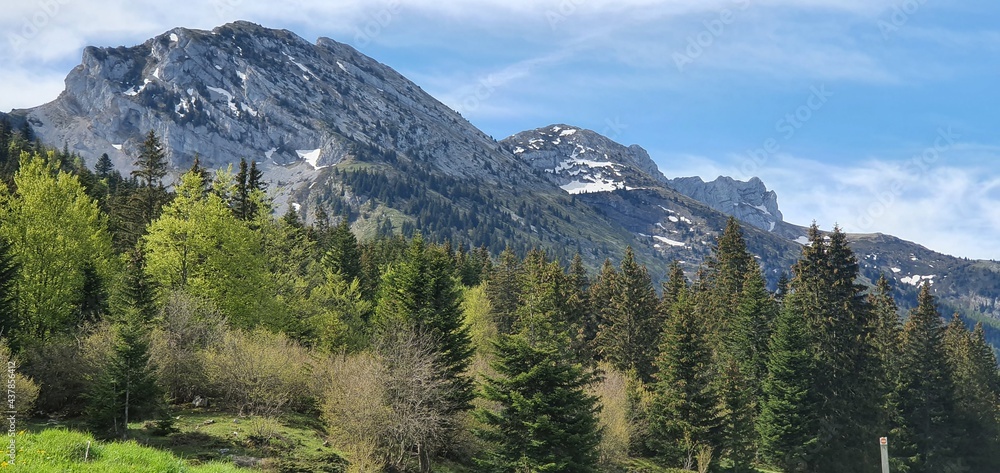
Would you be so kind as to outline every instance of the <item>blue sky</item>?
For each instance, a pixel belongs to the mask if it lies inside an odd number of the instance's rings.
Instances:
[[[290,30],[311,41],[322,35],[347,43],[393,67],[498,139],[522,130],[559,122],[590,128],[624,143],[645,146],[667,177],[699,175],[709,180],[721,174],[743,179],[757,174],[777,194],[786,220],[804,225],[815,219],[825,229],[838,223],[850,232],[887,232],[949,254],[1000,260],[1000,148],[997,81],[1000,70],[1000,5],[989,1],[939,2],[931,0],[493,0],[444,2],[439,0],[309,0],[287,1],[211,0],[193,8],[160,1],[41,0],[5,6],[0,53],[0,109],[33,106],[55,98],[85,45],[131,45],[176,26],[208,29],[239,18]]]

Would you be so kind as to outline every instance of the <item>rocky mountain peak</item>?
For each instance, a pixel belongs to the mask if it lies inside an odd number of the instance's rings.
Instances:
[[[716,210],[729,215],[763,230],[773,231],[778,224],[782,222],[782,214],[778,208],[776,192],[768,190],[762,181],[757,177],[753,177],[747,181],[740,181],[724,175],[707,183],[699,177],[683,177],[670,180],[668,185],[679,192],[703,203]]]
[[[162,137],[172,168],[179,171],[189,167],[196,152],[209,168],[223,168],[243,158],[258,162],[266,178],[290,190],[316,178],[319,170],[360,154],[385,154],[431,164],[446,173],[497,182],[504,173],[523,165],[507,153],[501,152],[496,142],[394,70],[362,54],[351,47],[323,37],[313,44],[287,30],[271,29],[240,20],[208,31],[176,27],[137,46],[109,48],[87,47],[81,62],[66,78],[66,89],[57,99],[45,105],[12,113],[28,118],[43,142],[69,145],[92,165],[102,153],[107,153],[118,168],[128,171],[146,132],[153,130]]]

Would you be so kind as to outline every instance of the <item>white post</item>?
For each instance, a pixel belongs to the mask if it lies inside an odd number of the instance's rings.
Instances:
[[[881,437],[879,443],[880,443],[881,455],[882,473],[890,473],[889,468],[888,445],[888,441],[887,437]]]

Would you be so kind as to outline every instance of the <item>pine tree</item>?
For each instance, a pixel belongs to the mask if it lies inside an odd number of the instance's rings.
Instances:
[[[867,297],[872,311],[869,340],[875,363],[876,395],[879,400],[879,407],[877,421],[877,431],[888,434],[890,438],[898,437],[904,422],[900,410],[900,393],[898,389],[900,381],[900,366],[902,335],[902,326],[896,304],[892,297],[888,280],[883,274]],[[905,467],[901,463],[893,467]],[[898,463],[894,457],[893,462]]]
[[[1000,467],[1000,454],[998,450],[1000,438],[1000,412],[998,404],[1000,400],[1000,378],[993,349],[986,343],[982,325],[978,323],[974,332],[970,332],[957,314],[944,330],[942,341],[949,367],[953,375],[955,412],[952,419],[957,437],[955,441],[956,449],[953,456],[962,460],[971,471],[997,471]]]
[[[426,247],[421,236],[417,235],[407,249],[403,261],[391,268],[383,278],[376,310],[377,331],[390,332],[399,327],[411,327],[418,332],[432,336],[442,362],[442,375],[450,385],[450,393],[446,412],[455,412],[468,409],[473,396],[472,383],[466,374],[473,352],[468,327],[463,324],[459,283],[454,276],[453,260],[439,247]]]
[[[136,168],[131,174],[139,179],[141,187],[162,187],[162,179],[167,173],[167,167],[168,165],[162,143],[153,130],[150,130],[140,148],[140,153],[136,160]]]
[[[725,435],[728,453],[736,471],[749,471],[753,460],[755,443],[754,424],[760,411],[763,394],[762,386],[767,373],[767,364],[769,356],[769,344],[772,326],[778,312],[778,305],[766,288],[766,283],[760,270],[750,270],[747,279],[743,284],[742,293],[723,347],[719,355],[722,373],[723,395],[726,407],[725,420]]]
[[[952,417],[954,413],[953,382],[943,343],[943,326],[929,284],[925,283],[921,289],[918,299],[918,306],[912,310],[903,330],[903,349],[900,362],[901,381],[900,392],[905,429],[896,449],[904,458],[912,473],[927,473],[949,471],[955,465],[952,457],[954,453]]]
[[[877,460],[872,450],[857,440],[874,432],[878,406],[874,360],[868,340],[871,313],[864,296],[864,287],[856,282],[859,274],[858,263],[847,243],[846,235],[837,228],[826,238],[814,224],[810,230],[810,244],[803,249],[803,255],[793,268],[795,275],[790,284],[793,297],[786,298],[785,305],[806,318],[817,366],[812,392],[823,407],[820,411],[820,441],[814,455],[817,472],[857,471]]]
[[[597,418],[599,410],[598,400],[584,389],[593,381],[593,374],[568,356],[569,347],[562,338],[536,332],[534,343],[525,335],[502,335],[494,344],[495,360],[492,365],[498,375],[485,377],[481,397],[497,406],[496,410],[481,408],[476,411],[477,418],[487,427],[476,431],[477,435],[494,446],[476,460],[482,471],[494,473],[540,472],[563,473],[585,473],[597,471],[597,448],[601,434]]]
[[[596,277],[590,286],[588,296],[591,316],[584,327],[584,336],[591,348],[590,350],[598,360],[602,358],[598,344],[597,337],[601,327],[609,323],[610,302],[615,292],[615,287],[617,283],[618,273],[610,259],[605,259]]]
[[[719,448],[722,424],[718,386],[714,381],[715,375],[712,353],[704,325],[697,316],[690,302],[690,293],[685,291],[680,294],[673,312],[668,318],[662,336],[662,343],[658,357],[650,422],[651,440],[650,448],[661,458],[669,464],[690,466],[696,451],[702,447]]]
[[[743,290],[743,285],[751,271],[758,271],[758,265],[747,249],[740,225],[735,218],[730,217],[724,230],[720,237],[711,257],[706,262],[707,270],[704,274],[706,286],[709,293],[706,300],[707,305],[709,328],[718,341],[724,339],[737,310],[740,295]]]
[[[763,384],[763,398],[761,412],[755,425],[760,439],[759,455],[765,463],[778,467],[786,473],[805,473],[813,471],[813,456],[818,440],[818,411],[821,407],[811,391],[816,370],[811,350],[812,343],[807,332],[807,319],[792,309],[787,307],[779,313],[769,345],[768,372]]]
[[[601,356],[617,369],[623,372],[634,371],[643,381],[650,381],[654,370],[653,361],[657,349],[658,333],[663,320],[658,311],[658,300],[647,269],[636,262],[632,248],[628,246],[615,281],[606,313],[607,319],[599,329],[596,341]]]
[[[93,262],[86,261],[81,269],[83,281],[78,300],[77,305],[80,321],[96,322],[107,309],[107,295],[105,285]]]
[[[567,289],[568,293],[566,303],[569,326],[567,330],[570,334],[572,339],[572,349],[578,356],[578,360],[585,364],[590,363],[593,359],[593,354],[590,350],[591,346],[586,333],[586,327],[594,322],[589,299],[589,291],[590,281],[581,256],[578,252],[571,262],[568,272]]]

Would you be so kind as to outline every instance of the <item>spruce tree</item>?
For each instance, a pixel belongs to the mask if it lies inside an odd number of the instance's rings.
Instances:
[[[779,309],[776,302],[766,288],[766,283],[760,270],[752,269],[744,283],[738,305],[719,356],[725,406],[725,435],[728,453],[736,471],[750,471],[750,466],[754,458],[755,437],[754,424],[761,408],[762,386],[768,371],[769,345],[772,326]]]
[[[93,427],[103,432],[128,436],[128,423],[161,414],[164,408],[162,394],[156,383],[154,368],[150,364],[149,339],[155,307],[152,297],[152,283],[145,274],[143,257],[137,250],[132,256],[116,300],[113,329],[115,337],[110,356],[91,385],[86,413],[88,420]]]
[[[449,397],[445,412],[455,412],[468,409],[473,396],[472,383],[466,373],[473,351],[468,327],[463,324],[460,287],[454,275],[453,260],[439,247],[427,247],[419,233],[408,246],[403,260],[386,272],[380,287],[380,294],[376,308],[376,330],[380,332],[392,332],[402,326],[432,337],[442,363],[442,375],[449,385]]]
[[[875,366],[876,394],[879,401],[879,407],[877,419],[877,431],[894,439],[900,434],[903,423],[900,410],[900,394],[898,387],[900,380],[900,368],[902,333],[902,325],[896,304],[892,297],[888,280],[883,274],[867,297],[872,310],[871,327],[868,333]]]
[[[658,311],[658,300],[647,269],[636,262],[632,248],[627,246],[624,258],[620,264],[620,270],[614,279],[613,290],[605,312],[607,318],[599,329],[596,340],[599,351],[603,359],[622,372],[634,371],[643,381],[651,381],[654,370],[653,362],[657,349],[658,336],[663,320]]]
[[[341,274],[345,281],[349,282],[361,276],[361,253],[356,236],[351,232],[346,216],[341,218],[339,223],[330,233],[328,240],[328,246],[322,260],[325,267],[330,271]]]
[[[806,318],[817,368],[812,391],[822,408],[819,412],[820,441],[814,455],[818,472],[858,471],[877,460],[872,449],[858,440],[874,433],[878,402],[874,379],[875,371],[868,334],[871,313],[864,295],[865,287],[857,283],[860,268],[847,242],[846,235],[837,228],[828,237],[821,234],[814,224],[810,230],[810,244],[803,249],[803,255],[793,268],[795,275],[790,284],[793,297],[786,298],[785,305]]]
[[[680,295],[665,325],[660,352],[656,360],[658,369],[654,386],[653,403],[650,410],[650,448],[667,464],[690,467],[695,454],[699,449],[707,447],[719,449],[722,424],[720,408],[721,403],[711,349],[705,328],[691,304],[689,291],[684,291]]]
[[[132,171],[132,175],[138,178],[141,187],[162,187],[162,179],[167,173],[167,169],[168,165],[162,143],[160,139],[153,130],[150,130],[140,148],[140,151],[135,163],[136,169]]]
[[[918,306],[912,310],[903,330],[903,342],[900,363],[901,380],[900,387],[901,405],[905,428],[896,449],[903,458],[912,473],[927,473],[949,471],[954,465],[954,432],[952,422],[954,410],[953,382],[943,342],[943,327],[929,283],[922,286],[918,299]]]
[[[102,153],[97,162],[95,166],[95,170],[99,178],[106,178],[110,177],[111,173],[114,169],[114,166],[107,153]]]
[[[949,367],[953,375],[955,412],[952,419],[956,436],[954,457],[961,459],[971,471],[997,471],[1000,467],[1000,432],[998,404],[1000,400],[1000,384],[994,352],[985,340],[982,324],[977,324],[974,332],[969,331],[957,313],[944,330],[942,341]]]
[[[495,405],[497,409],[479,408],[475,414],[485,427],[476,431],[477,435],[493,446],[476,459],[480,471],[495,473],[541,472],[564,473],[582,473],[597,472],[597,449],[601,435],[597,415],[600,409],[597,398],[587,393],[586,388],[593,380],[593,373],[572,359],[566,337],[536,327],[521,334],[503,335],[494,343],[495,361],[491,364],[498,375],[485,377],[481,393],[483,399]]]
[[[759,436],[759,456],[764,463],[778,467],[786,473],[812,473],[814,459],[812,454],[818,447],[818,412],[821,408],[811,390],[816,369],[805,316],[787,306],[778,315],[769,344],[768,371],[763,384],[761,412],[756,423],[756,429]]]
[[[707,313],[711,331],[718,341],[724,339],[737,310],[740,295],[743,290],[743,285],[751,271],[758,271],[758,265],[747,249],[740,225],[734,217],[730,217],[722,234],[719,238],[712,255],[706,262],[707,270],[704,274],[704,282],[709,293],[704,301],[707,306],[703,308]]]
[[[506,334],[513,333],[516,322],[516,312],[521,289],[521,278],[522,270],[521,263],[511,248],[507,247],[500,255],[498,263],[492,270],[485,286],[486,294],[490,301],[492,309],[492,316],[499,333]]]

